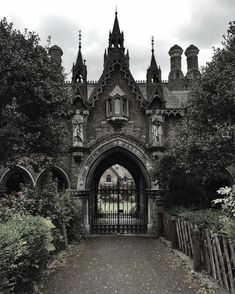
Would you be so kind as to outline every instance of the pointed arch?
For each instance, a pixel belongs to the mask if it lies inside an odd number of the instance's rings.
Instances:
[[[0,180],[0,185],[5,189],[7,193],[16,192],[20,191],[20,187],[22,183],[24,185],[28,185],[32,188],[35,187],[35,182],[33,177],[29,171],[25,168],[19,165],[17,165],[12,168],[7,169],[1,177]]]
[[[146,188],[150,188],[151,184],[150,175],[152,166],[151,162],[145,153],[141,148],[136,142],[131,142],[128,140],[121,137],[113,138],[101,144],[91,152],[90,156],[86,160],[80,170],[78,177],[77,188],[78,190],[89,189],[92,184],[92,177],[94,173],[98,166],[100,166],[100,170],[99,173],[107,167],[111,166],[113,162],[114,163],[118,163],[126,168],[127,168],[137,181],[138,176],[142,176],[144,183]],[[98,178],[98,172],[97,175]]]
[[[56,165],[54,165],[52,166],[44,169],[38,174],[35,183],[36,181],[36,185],[37,185],[41,182],[43,178],[46,174],[47,171],[51,171],[53,175],[53,178],[56,178],[58,181],[59,188],[65,187],[65,189],[70,189],[70,182],[69,178],[67,174],[63,169]]]
[[[235,164],[231,164],[231,165],[225,168],[226,173],[228,178],[228,180],[231,185],[235,184]]]

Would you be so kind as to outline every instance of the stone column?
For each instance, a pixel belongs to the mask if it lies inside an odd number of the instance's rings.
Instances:
[[[154,202],[152,198],[150,197],[148,197],[148,208],[147,206],[148,212],[148,219],[147,230],[147,234],[148,234],[152,235],[153,225],[153,208]]]
[[[164,211],[164,202],[165,190],[152,190],[151,193],[152,193],[153,205],[153,220],[152,233],[155,238],[159,237],[159,226],[158,213]]]
[[[89,215],[89,204],[90,190],[79,190],[81,191],[76,191],[74,194],[76,202],[80,204],[79,205],[81,209],[81,216],[82,224],[84,231],[86,234],[90,234],[90,230]]]

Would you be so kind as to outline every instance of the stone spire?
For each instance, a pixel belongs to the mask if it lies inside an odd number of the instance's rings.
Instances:
[[[152,47],[151,51],[152,53],[150,65],[150,68],[157,68],[157,65],[154,53],[154,38],[152,35],[151,43]]]
[[[151,104],[154,98],[157,97],[160,99],[162,104],[162,96],[161,77],[161,71],[160,67],[158,67],[155,57],[154,50],[154,39],[152,36],[151,43],[151,58],[150,65],[147,70],[147,99],[150,104]]]
[[[72,73],[72,80],[75,84],[77,82],[81,83],[86,82],[87,78],[87,68],[85,64],[85,60],[83,60],[82,56],[81,47],[82,49],[81,42],[81,31],[79,31],[79,40],[78,53],[77,57],[76,62],[77,63],[73,64]]]
[[[112,33],[110,30],[109,37],[109,49],[112,48],[119,48],[124,49],[124,37],[123,32],[120,31],[120,29],[117,14],[118,14],[116,10],[115,14],[115,18]]]
[[[151,52],[152,52],[150,65],[148,69],[147,70],[147,83],[157,83],[161,82],[161,71],[160,67],[157,66],[157,64],[154,53],[154,38],[152,37],[151,41],[151,45],[152,47]]]
[[[125,55],[125,60],[128,67],[129,67],[130,58],[129,55],[129,51],[127,48],[127,51]]]

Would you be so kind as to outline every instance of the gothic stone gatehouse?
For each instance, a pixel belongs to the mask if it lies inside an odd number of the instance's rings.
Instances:
[[[200,78],[200,73],[198,69],[198,48],[191,44],[185,51],[187,60],[187,72],[185,77],[181,69],[181,58],[183,51],[180,46],[176,45],[169,49],[170,61],[170,70],[168,83],[161,80],[161,70],[156,61],[153,46],[152,48],[150,64],[147,70],[147,81],[135,81],[129,69],[129,54],[124,45],[124,35],[120,30],[116,11],[113,28],[109,35],[109,45],[104,54],[104,65],[103,72],[98,82],[87,82],[87,68],[81,52],[81,42],[79,42],[79,49],[77,59],[72,68],[72,80],[70,86],[73,95],[72,108],[75,114],[70,124],[70,131],[71,147],[68,153],[57,165],[52,168],[53,172],[76,197],[80,199],[84,216],[84,224],[88,232],[95,233],[126,233],[151,232],[156,225],[155,218],[156,213],[161,207],[161,191],[151,176],[155,159],[168,147],[168,138],[169,128],[178,124],[184,113],[191,86],[194,80]],[[103,213],[99,214],[98,208],[98,183],[103,173],[114,164],[118,164],[126,168],[134,179],[136,192],[135,209],[124,211],[123,201],[119,203],[118,191],[111,191],[117,196],[115,205],[111,202],[114,208],[110,209],[110,200],[102,204]],[[7,187],[14,186],[14,181],[18,176],[18,181],[27,182],[35,186],[44,172],[37,174],[27,168],[19,166],[12,170],[2,171],[1,179],[1,185]],[[63,53],[59,46],[53,46],[50,50],[51,57],[60,59]]]

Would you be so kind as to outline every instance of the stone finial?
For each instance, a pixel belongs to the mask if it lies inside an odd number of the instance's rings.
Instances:
[[[151,44],[152,48],[151,50],[153,54],[154,52],[154,36],[152,36],[151,40]]]

